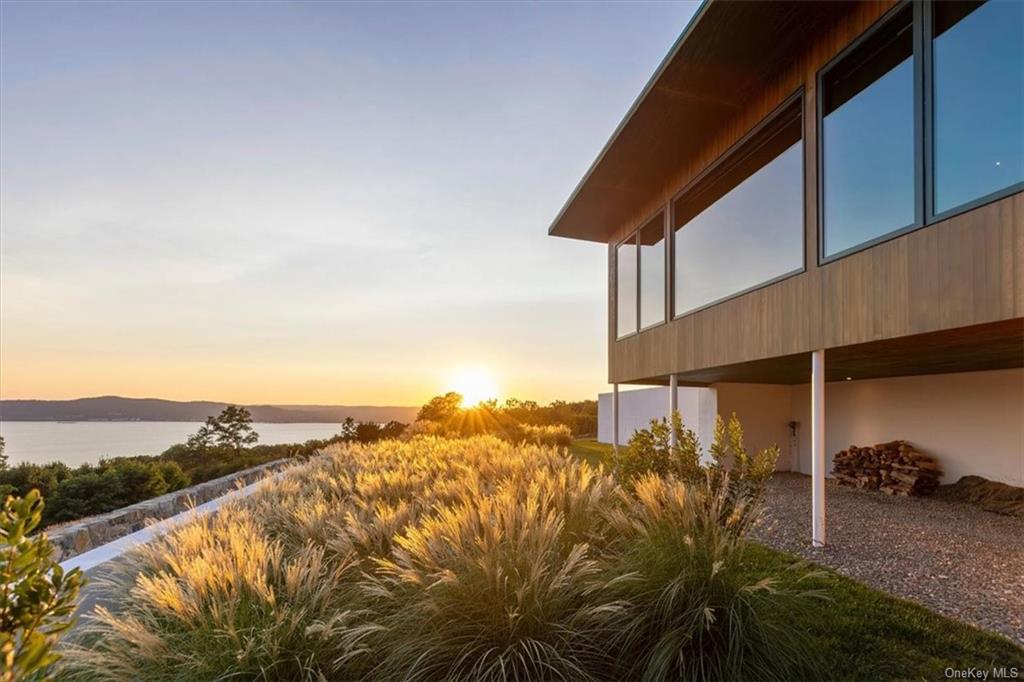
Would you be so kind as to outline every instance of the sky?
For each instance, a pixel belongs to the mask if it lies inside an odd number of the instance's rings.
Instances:
[[[415,404],[454,386],[455,376],[488,377],[499,395],[541,400],[592,398],[607,385],[606,246],[547,237],[546,229],[697,7],[697,3],[104,3],[4,3],[0,3],[0,398],[60,399],[97,395],[219,400],[242,403]]]

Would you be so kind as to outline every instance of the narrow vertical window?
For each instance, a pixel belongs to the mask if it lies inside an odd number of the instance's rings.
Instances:
[[[915,224],[917,201],[915,174],[915,114],[913,8],[909,3],[824,73],[821,80],[822,96],[823,255],[829,257]]]
[[[663,213],[659,213],[639,230],[640,266],[640,328],[644,329],[665,322],[665,230]]]
[[[934,212],[938,215],[1024,181],[1024,4],[1018,0],[991,0],[987,2],[938,2],[933,5],[932,48],[934,191]]]
[[[621,338],[637,331],[637,257],[636,234],[617,247],[615,256],[616,268],[616,305],[617,337]]]

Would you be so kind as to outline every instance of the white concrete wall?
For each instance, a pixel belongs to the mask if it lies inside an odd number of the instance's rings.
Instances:
[[[620,411],[619,420],[619,443],[624,446],[637,429],[648,428],[652,419],[667,417],[669,409],[669,389],[665,387],[625,390],[620,387],[619,398]],[[706,388],[680,387],[678,391],[678,408],[686,427],[695,431],[702,443],[709,442],[712,433],[715,410],[715,390]],[[612,442],[612,393],[603,393],[598,396],[598,441],[606,443]]]
[[[744,431],[744,443],[747,449],[751,453],[777,445],[782,451],[775,468],[781,471],[791,470],[795,462],[790,447],[790,431],[788,424],[791,420],[791,402],[792,387],[787,385],[723,383],[716,385],[718,396],[718,412],[725,420],[734,412],[739,417]],[[707,445],[710,439],[701,443]],[[809,427],[809,415],[806,423]]]
[[[831,471],[831,455],[851,445],[866,445],[898,439],[908,440],[923,452],[936,457],[945,470],[944,482],[954,482],[962,476],[971,474],[1024,487],[1024,369],[833,382],[826,384],[826,471]],[[727,416],[736,411],[744,426],[746,444],[751,451],[777,443],[782,450],[777,469],[810,473],[810,384],[795,386],[721,383],[710,389],[680,388],[679,404],[685,423],[696,431],[705,448],[711,441],[715,413]],[[646,428],[650,420],[668,414],[667,387],[620,391],[620,443],[625,444],[636,428]],[[599,396],[599,441],[611,442],[611,393]],[[788,422],[799,422],[796,439],[791,437]]]
[[[954,482],[962,476],[971,474],[1024,487],[1024,369],[1004,370],[826,383],[826,466],[831,471],[831,455],[851,445],[866,445],[898,439],[907,440],[923,452],[937,458],[946,472],[942,482]],[[799,385],[792,389],[793,418],[800,422],[800,472],[810,473],[810,385]]]

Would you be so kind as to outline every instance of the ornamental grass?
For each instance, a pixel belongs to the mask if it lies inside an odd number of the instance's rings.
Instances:
[[[814,677],[813,660],[800,638],[780,618],[797,620],[811,593],[744,570],[744,535],[757,509],[723,499],[725,487],[647,474],[626,484],[554,447],[519,445],[485,436],[458,440],[421,437],[410,440],[338,446],[268,482],[249,498],[232,501],[212,516],[198,518],[128,555],[103,581],[101,601],[65,654],[61,678],[91,680],[565,680],[788,679]]]

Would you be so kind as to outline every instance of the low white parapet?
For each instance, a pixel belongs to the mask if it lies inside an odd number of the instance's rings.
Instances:
[[[636,430],[648,428],[652,419],[667,418],[669,410],[669,387],[659,387],[625,390],[620,384],[619,399],[619,444],[625,445]],[[686,427],[694,431],[702,443],[710,443],[717,411],[717,396],[715,388],[679,387],[678,392],[678,409]],[[605,443],[612,443],[612,392],[598,395],[598,441]]]

